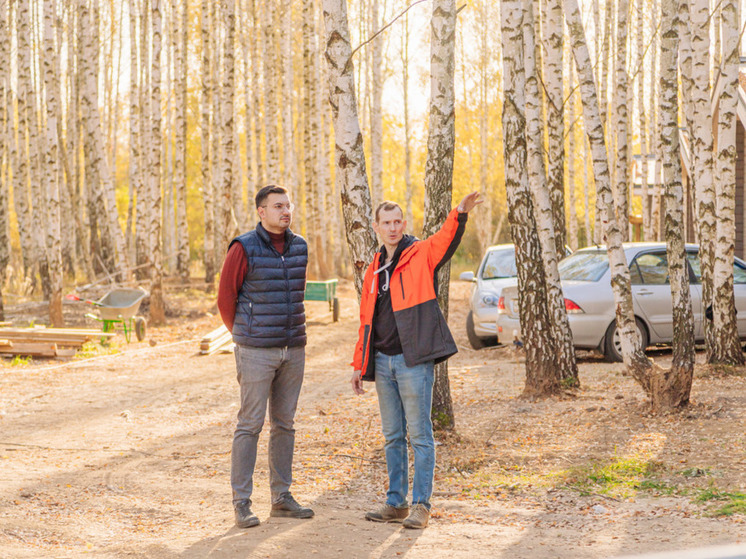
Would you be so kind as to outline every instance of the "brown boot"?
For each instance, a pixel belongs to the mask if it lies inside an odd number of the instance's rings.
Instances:
[[[367,512],[365,515],[366,520],[377,522],[401,522],[409,515],[409,508],[405,506],[400,508],[395,507],[388,504],[384,504],[378,510]]]
[[[411,512],[407,518],[403,522],[403,527],[413,529],[422,529],[427,526],[430,514],[428,508],[422,504],[415,504],[412,508]]]

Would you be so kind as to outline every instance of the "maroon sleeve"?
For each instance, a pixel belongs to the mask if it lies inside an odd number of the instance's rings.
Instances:
[[[242,245],[237,241],[230,248],[224,262],[220,278],[217,301],[218,308],[222,319],[229,331],[232,331],[234,321],[237,298],[248,269],[247,259]]]

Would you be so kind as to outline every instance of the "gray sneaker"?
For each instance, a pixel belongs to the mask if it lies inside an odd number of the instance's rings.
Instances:
[[[236,526],[240,528],[250,528],[259,525],[260,522],[258,518],[250,509],[251,504],[251,500],[244,500],[234,503],[234,507]]]
[[[413,529],[422,529],[427,526],[430,514],[428,509],[424,504],[417,504],[413,505],[411,512],[407,518],[403,522],[403,527]]]
[[[272,504],[270,513],[270,517],[284,517],[304,519],[310,518],[314,516],[314,512],[312,509],[303,507],[297,503],[297,502],[290,493],[286,493],[282,501]]]
[[[406,506],[398,508],[388,504],[385,504],[376,510],[365,513],[365,519],[376,522],[401,522],[409,515],[409,507]]]

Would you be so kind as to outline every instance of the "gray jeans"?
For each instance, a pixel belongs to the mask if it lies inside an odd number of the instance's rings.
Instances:
[[[293,424],[304,373],[305,347],[263,348],[236,346],[235,353],[238,380],[240,387],[241,405],[233,441],[231,461],[231,482],[234,502],[250,499],[253,489],[253,475],[256,462],[258,438],[264,423],[268,402],[270,419],[269,458],[270,487],[272,503],[280,502],[292,483],[292,467],[295,432]]]

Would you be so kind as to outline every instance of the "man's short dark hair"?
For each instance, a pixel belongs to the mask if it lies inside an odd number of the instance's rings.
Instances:
[[[255,198],[256,207],[259,208],[263,204],[270,194],[288,194],[288,191],[285,187],[277,185],[267,185],[259,190],[256,195]]]
[[[403,217],[403,212],[401,207],[397,203],[390,201],[384,201],[375,209],[375,222],[378,223],[379,219],[379,215],[381,211],[390,211],[395,209],[399,209]]]

